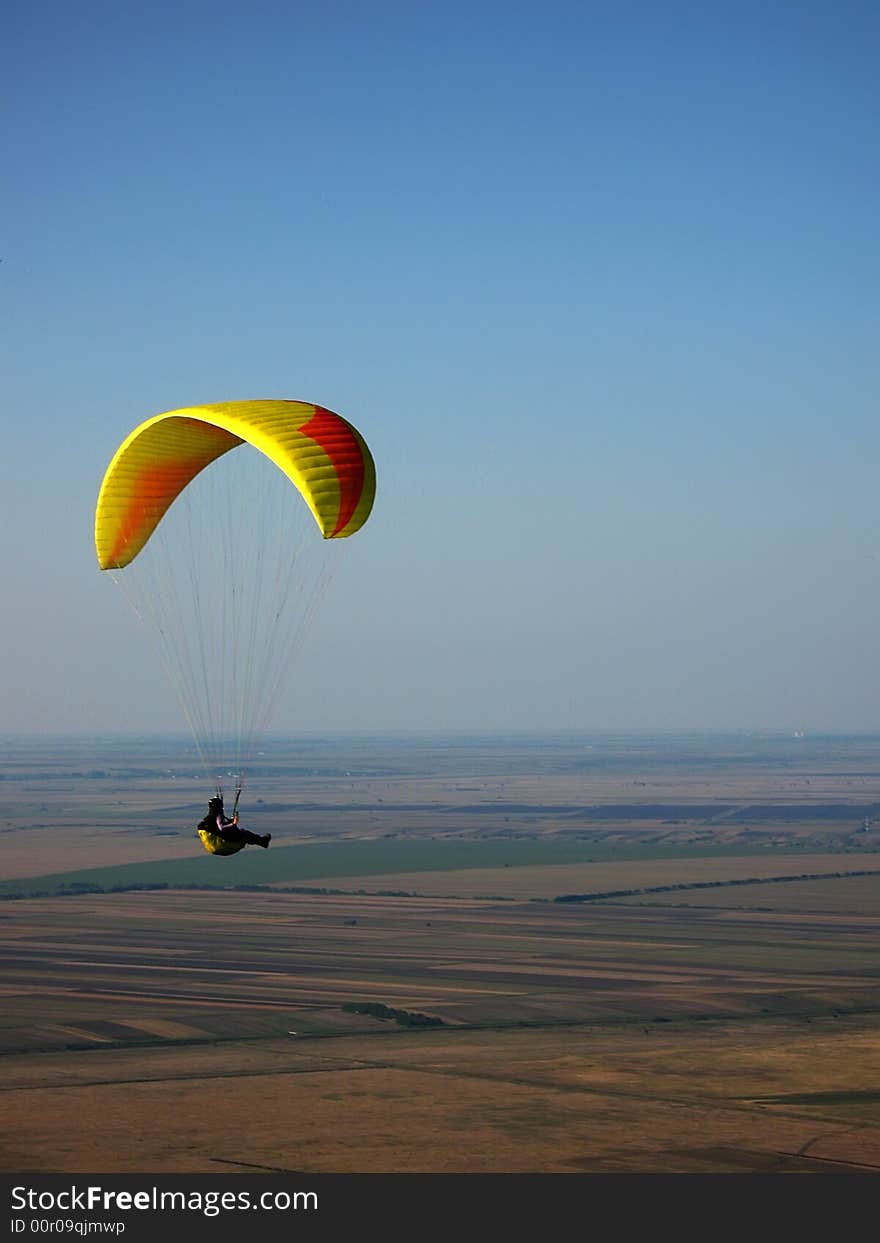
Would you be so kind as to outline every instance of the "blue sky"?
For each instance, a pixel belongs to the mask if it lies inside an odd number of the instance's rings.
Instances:
[[[372,445],[380,477],[375,514],[352,545],[276,724],[283,729],[880,728],[876,635],[880,585],[877,494],[879,13],[875,4],[431,3],[52,3],[9,5],[1,86],[6,114],[0,274],[5,597],[0,625],[6,729],[42,732],[177,728],[181,721],[119,596],[95,567],[91,530],[95,494],[114,447],[143,417],[188,404],[265,395],[317,401],[351,418]]]

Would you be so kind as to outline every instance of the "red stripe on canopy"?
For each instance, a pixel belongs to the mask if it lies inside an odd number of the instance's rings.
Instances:
[[[300,432],[316,442],[325,452],[336,470],[340,487],[340,505],[336,526],[330,534],[331,538],[343,530],[352,518],[362,495],[365,475],[363,455],[359,441],[350,426],[339,415],[315,405],[315,414],[310,420],[299,428]]]

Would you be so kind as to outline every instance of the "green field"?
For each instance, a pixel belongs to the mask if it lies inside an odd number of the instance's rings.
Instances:
[[[138,886],[199,887],[216,888],[271,884],[312,885],[327,877],[368,877],[400,873],[531,867],[583,863],[626,862],[704,858],[742,858],[754,856],[755,848],[699,844],[681,846],[542,840],[485,841],[445,839],[434,841],[351,841],[271,847],[267,852],[254,847],[230,857],[209,856],[194,839],[192,858],[82,869],[0,882],[0,896],[50,896],[86,886],[105,890]],[[762,847],[762,856],[802,854],[801,846]]]

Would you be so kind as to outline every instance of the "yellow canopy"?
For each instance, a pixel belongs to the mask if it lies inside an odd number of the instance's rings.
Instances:
[[[100,488],[95,517],[95,541],[100,569],[123,569],[140,553],[173,501],[199,472],[222,455],[247,442],[273,461],[300,491],[325,539],[348,537],[359,529],[369,517],[375,495],[375,469],[371,453],[359,432],[342,417],[322,407],[298,401],[258,400],[227,402],[179,409],[152,417],[133,430],[114,455]]]

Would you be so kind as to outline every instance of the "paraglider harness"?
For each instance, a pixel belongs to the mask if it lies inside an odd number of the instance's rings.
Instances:
[[[209,814],[198,824],[197,833],[205,849],[211,854],[224,855],[232,855],[242,850],[247,843],[243,840],[239,841],[232,841],[225,838],[216,831],[216,817]],[[216,795],[209,802],[209,809],[218,805],[222,810],[223,802],[222,789],[218,782]],[[240,778],[236,784],[233,808],[233,820],[236,815],[242,788]]]

